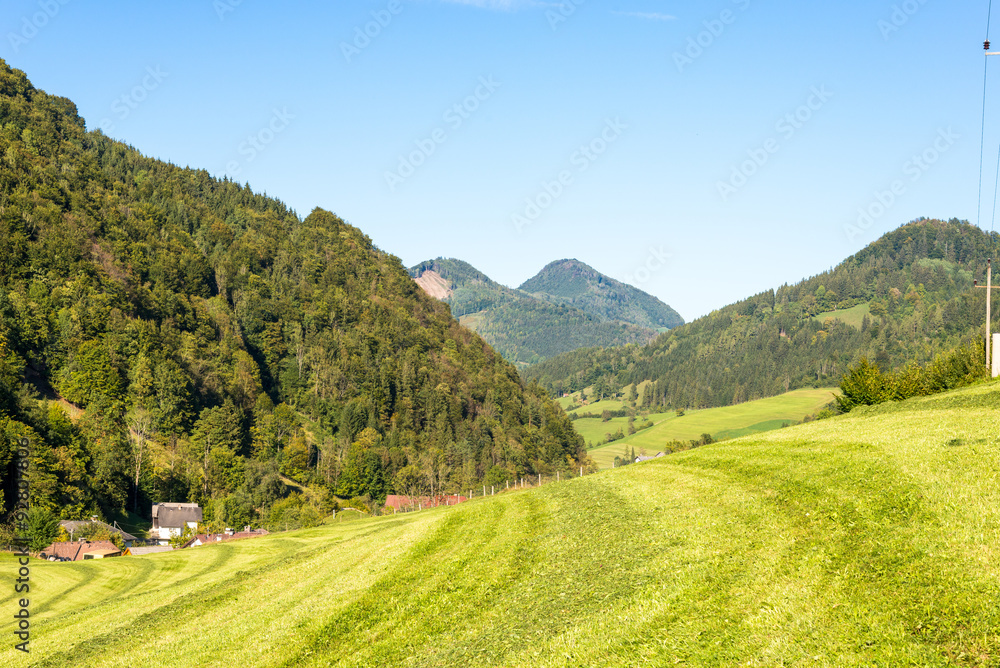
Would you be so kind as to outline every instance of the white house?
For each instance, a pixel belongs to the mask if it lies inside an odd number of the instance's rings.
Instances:
[[[152,505],[152,527],[149,532],[151,539],[156,540],[161,544],[165,544],[170,538],[181,535],[185,529],[190,528],[196,531],[198,523],[203,519],[203,512],[198,504],[190,503],[162,503]]]

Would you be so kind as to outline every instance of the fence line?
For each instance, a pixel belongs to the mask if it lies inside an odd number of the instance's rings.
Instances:
[[[398,497],[402,496],[413,500],[400,507],[385,505],[393,508],[393,514],[419,511],[425,508],[457,505],[478,498],[483,498],[525,489],[534,489],[546,484],[582,477],[592,473],[587,471],[582,465],[578,470],[570,470],[564,479],[561,471],[556,471],[554,475],[546,476],[540,473],[527,478],[521,477],[513,481],[506,479],[504,487],[498,489],[495,484],[488,487],[484,484],[479,488],[471,488],[461,493],[439,494],[433,497],[425,495],[411,497],[407,495],[389,495]],[[427,503],[428,499],[435,503]]]

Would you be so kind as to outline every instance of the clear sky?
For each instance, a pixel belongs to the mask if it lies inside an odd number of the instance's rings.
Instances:
[[[809,2],[786,0],[567,0],[561,4],[512,0],[336,0],[328,2],[233,0],[123,1],[3,0],[0,57],[25,72],[38,88],[74,99],[86,122],[154,157],[232,177],[287,202],[303,217],[316,205],[337,213],[409,266],[437,256],[458,257],[514,288],[552,260],[574,257],[658,296],[689,320],[745,296],[826,270],[891,229],[920,216],[977,220],[984,57],[988,1],[884,0]],[[982,227],[990,229],[1000,130],[1000,71],[991,71]],[[860,208],[873,215],[858,224]]]

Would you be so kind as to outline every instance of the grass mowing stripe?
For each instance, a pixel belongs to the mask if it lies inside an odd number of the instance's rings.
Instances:
[[[513,558],[510,567],[516,569],[518,577],[503,577],[503,587],[472,606],[470,620],[462,634],[451,634],[455,641],[449,651],[439,648],[408,663],[417,666],[443,665],[462,666],[498,665],[506,661],[522,665],[546,637],[564,632],[588,616],[596,615],[617,599],[630,596],[641,589],[647,577],[643,565],[652,542],[625,511],[626,506],[612,488],[603,487],[594,479],[579,479],[569,483],[544,487],[533,495],[545,501],[546,513],[538,518],[542,521],[532,560]],[[629,529],[625,540],[616,531],[624,525]],[[601,541],[598,537],[612,535],[612,540]]]
[[[253,579],[287,567],[292,563],[308,559],[313,553],[325,550],[325,545],[310,549],[288,550],[282,558],[249,570],[235,571],[221,583],[217,584],[208,592],[198,590],[179,596],[169,603],[162,605],[151,611],[141,614],[115,630],[94,636],[69,650],[51,655],[39,663],[32,665],[42,668],[59,666],[65,663],[76,663],[111,652],[118,645],[140,644],[152,635],[170,627],[175,618],[184,618],[185,614],[207,615],[216,607],[231,600],[251,584]],[[228,554],[225,561],[232,557]],[[218,546],[230,548],[236,546]]]
[[[572,628],[582,616],[595,615],[619,599],[635,596],[649,579],[642,569],[655,543],[614,490],[590,478],[546,487],[535,493],[510,494],[482,506],[493,516],[485,520],[473,506],[452,508],[453,518],[365,597],[364,606],[328,624],[318,636],[327,639],[314,663],[329,661],[331,665],[474,666],[499,664],[508,656],[531,654],[541,638]],[[332,638],[358,633],[358,624],[363,624],[370,647],[346,647]],[[413,579],[448,583],[414,591]],[[413,598],[411,605],[388,607],[399,596]],[[603,533],[610,539],[595,546],[590,539]],[[466,557],[448,554],[458,543]],[[504,521],[493,507],[507,507]],[[506,530],[499,532],[493,527],[500,518]],[[302,656],[293,658],[284,665],[299,665]],[[588,502],[581,503],[581,488]],[[617,532],[626,529],[625,541]],[[448,638],[445,644],[434,639]]]
[[[150,561],[134,560],[127,563],[130,568],[128,573],[120,573],[113,579],[109,581],[103,581],[94,577],[98,571],[90,564],[82,565],[78,572],[83,576],[75,586],[61,592],[59,597],[53,597],[33,610],[33,614],[38,615],[51,609],[60,602],[60,598],[73,596],[76,590],[83,587],[100,583],[103,589],[107,590],[107,596],[124,597],[130,592],[147,583],[149,577],[156,568]],[[116,583],[121,583],[120,588]]]
[[[388,660],[392,657],[399,658],[400,650],[393,635],[401,625],[408,621],[407,616],[426,608],[435,588],[440,585],[450,592],[451,586],[448,577],[469,568],[479,549],[485,548],[498,531],[498,526],[507,511],[507,504],[479,504],[452,509],[431,535],[413,546],[392,571],[375,583],[346,608],[338,612],[307,640],[301,653],[284,661],[283,666],[299,666],[306,660],[315,660],[316,656],[355,661],[359,655],[379,654],[379,660]],[[476,515],[478,522],[475,533],[461,520],[469,513]],[[465,554],[456,560],[451,554],[455,549],[456,540]],[[356,634],[358,628],[364,629],[363,633]]]
[[[848,603],[841,614],[830,615],[824,624],[842,629],[835,636],[859,638],[858,647],[867,656],[895,660],[897,648],[909,646],[912,653],[928,661],[946,663],[956,656],[983,656],[985,649],[980,639],[995,633],[1000,617],[993,602],[1000,593],[996,582],[970,577],[968,566],[950,556],[943,541],[928,542],[926,533],[916,535],[912,527],[919,526],[925,531],[941,524],[935,514],[926,507],[921,485],[894,467],[891,461],[867,447],[855,448],[859,459],[845,466],[844,453],[852,449],[843,443],[836,452],[802,446],[797,453],[785,448],[775,454],[770,466],[762,464],[762,452],[751,453],[752,448],[717,448],[697,458],[678,458],[678,463],[723,471],[733,483],[770,490],[767,501],[798,530],[797,548],[791,557],[802,561],[811,554],[823,565],[821,578],[815,587],[836,586]],[[954,619],[976,620],[959,626],[947,622]],[[809,462],[805,467],[788,466],[788,462]]]
[[[181,573],[190,562],[180,554],[168,553],[162,556],[151,556],[116,560],[106,564],[115,570],[100,571],[100,565],[94,562],[54,563],[45,564],[46,568],[85,573],[77,585],[65,591],[57,598],[51,598],[37,609],[36,615],[48,610],[66,598],[84,602],[56,620],[45,619],[49,633],[63,626],[75,624],[79,617],[91,615],[103,606],[108,598],[144,597],[158,590],[176,591],[178,587],[191,580],[201,580],[211,573],[220,573],[233,556],[231,546],[220,546],[213,559],[202,568],[178,580],[170,580],[164,576],[171,573]],[[145,578],[135,580],[127,589],[128,593],[153,582],[156,586],[149,586],[146,590],[124,595],[108,590],[107,580],[94,576],[100,572],[106,577],[124,568],[131,570],[137,562]],[[88,588],[95,592],[87,592]],[[156,579],[151,578],[155,573]]]

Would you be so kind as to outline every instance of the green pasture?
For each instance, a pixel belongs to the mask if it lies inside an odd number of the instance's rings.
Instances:
[[[864,317],[870,315],[870,306],[866,302],[847,309],[837,310],[820,313],[813,317],[821,323],[825,322],[829,318],[839,319],[840,321],[859,329],[861,328]]]
[[[31,575],[31,654],[17,652],[9,632],[0,653],[3,666],[269,666],[413,667],[780,666],[998,666],[1000,657],[1000,386],[993,383],[720,443],[619,469],[445,508],[351,522],[156,555],[67,564],[33,563]],[[0,604],[8,631],[16,604],[12,587],[3,587]],[[5,556],[0,567],[13,580],[15,560]]]
[[[557,403],[565,410],[569,412],[586,413],[592,413],[599,414],[605,410],[618,410],[629,407],[630,403],[620,399],[611,400],[611,399],[595,402],[589,402],[585,405],[580,405],[578,394],[579,393],[557,399]]]
[[[566,412],[590,413],[599,414],[605,410],[618,410],[629,407],[630,403],[622,399],[610,399],[592,403],[593,388],[589,387],[584,389],[589,402],[585,405],[581,404],[578,391],[564,397],[559,397],[556,401]],[[637,386],[637,395],[641,397],[644,389],[651,381],[641,381]],[[623,395],[627,394],[628,385],[619,389]],[[576,408],[572,408],[575,404]]]
[[[673,440],[687,441],[699,439],[703,433],[709,433],[717,440],[766,431],[799,422],[806,416],[813,414],[832,401],[836,388],[804,388],[780,395],[736,405],[687,412],[679,418],[675,412],[654,414],[647,417],[654,425],[622,440],[590,450],[589,454],[601,468],[611,468],[615,456],[621,456],[625,448],[635,448],[637,454],[644,450],[651,455],[663,449],[666,443]],[[594,417],[573,421],[574,426],[588,443],[595,443],[604,438],[606,433],[613,433],[620,428],[627,434],[627,418],[612,418],[608,423]],[[635,423],[637,427],[642,424],[643,418],[637,415]]]

